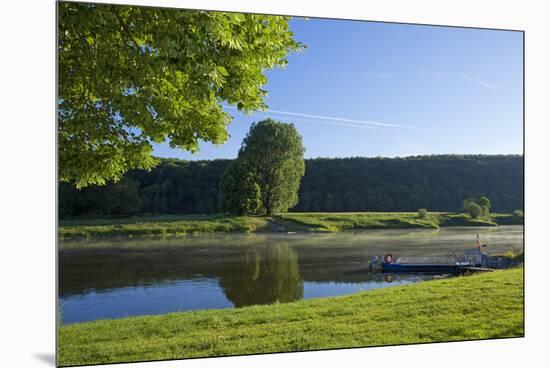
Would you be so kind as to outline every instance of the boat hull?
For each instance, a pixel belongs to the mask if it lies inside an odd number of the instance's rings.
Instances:
[[[383,272],[391,272],[395,273],[402,272],[415,272],[438,273],[458,273],[462,271],[461,266],[457,265],[445,265],[423,264],[406,264],[386,263],[382,263],[381,266]]]

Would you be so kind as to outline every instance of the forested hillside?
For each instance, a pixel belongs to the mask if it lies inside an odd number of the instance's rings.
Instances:
[[[317,211],[334,212],[365,211],[415,211],[422,207],[433,211],[456,211],[460,209],[465,198],[484,196],[491,198],[493,212],[508,212],[523,208],[523,155],[435,155],[400,158],[368,158],[308,159],[299,192],[299,202],[291,211]],[[199,214],[220,212],[220,178],[232,160],[186,161],[174,159],[162,159],[159,165],[151,171],[131,171],[119,183],[102,186],[94,186],[79,190],[68,184],[61,184],[59,195],[59,212],[61,219],[80,215],[89,217],[146,214]]]

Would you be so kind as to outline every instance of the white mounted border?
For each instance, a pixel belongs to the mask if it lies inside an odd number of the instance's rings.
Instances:
[[[547,339],[550,333],[545,260],[549,260],[550,243],[545,235],[549,206],[548,186],[549,128],[550,80],[548,70],[550,66],[548,12],[543,1],[469,0],[396,0],[374,1],[340,0],[334,1],[278,0],[122,0],[101,2],[203,9],[426,24],[521,30],[525,31],[525,117],[526,311],[525,338],[468,342],[446,343],[264,355],[102,366],[107,367],[284,367],[347,367],[364,366],[450,367],[476,366],[521,367],[532,362],[536,366],[546,361]],[[2,226],[2,302],[0,312],[1,334],[3,344],[0,365],[7,367],[51,367],[54,352],[55,250],[55,2],[51,0],[13,0],[1,2],[1,105],[2,141],[1,145],[2,173],[0,182]]]

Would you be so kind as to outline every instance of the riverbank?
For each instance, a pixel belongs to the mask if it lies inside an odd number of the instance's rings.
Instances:
[[[60,238],[83,238],[111,236],[115,237],[150,236],[179,236],[202,233],[223,233],[238,232],[243,233],[252,232],[273,231],[270,227],[271,223],[264,217],[213,215],[172,215],[162,216],[126,218],[86,219],[60,221],[59,232]]]
[[[384,213],[287,213],[272,217],[260,216],[195,215],[175,215],[127,218],[87,219],[79,219],[60,221],[59,232],[60,238],[77,238],[151,236],[179,236],[204,233],[233,232],[249,233],[254,232],[275,232],[282,228],[291,232],[335,232],[348,230],[377,229],[436,228],[450,226],[476,226],[523,225],[523,219],[507,214],[492,214],[487,218],[472,219],[468,215],[460,213],[429,213],[424,217],[420,217],[418,213],[394,212]]]
[[[61,326],[59,330],[59,364],[63,366],[168,359],[292,351],[444,341],[450,341],[523,336],[523,267],[475,275],[374,290],[347,296],[304,300],[286,304],[278,304],[231,309],[185,312],[82,323]]]
[[[432,212],[421,218],[417,212],[382,212],[378,213],[286,213],[278,216],[279,219],[292,222],[304,226],[309,231],[320,231],[333,232],[349,230],[366,229],[398,229],[421,228],[435,228],[453,226],[483,226],[512,225],[523,224],[523,219],[505,214],[493,214],[489,217],[475,219],[464,213],[450,213]]]

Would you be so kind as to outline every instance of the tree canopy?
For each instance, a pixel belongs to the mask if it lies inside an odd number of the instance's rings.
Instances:
[[[472,218],[485,217],[489,216],[491,207],[491,203],[489,199],[485,196],[480,196],[477,200],[470,198],[464,200],[463,204],[463,208]]]
[[[240,111],[249,112],[265,108],[263,99],[268,92],[262,88],[267,81],[264,72],[267,68],[286,66],[288,52],[302,50],[303,45],[295,40],[288,26],[289,17],[132,6],[60,2],[58,6],[58,108],[59,175],[60,181],[73,182],[79,187],[119,180],[128,169],[151,169],[157,162],[152,156],[152,142],[160,143],[168,141],[171,147],[194,151],[198,150],[200,141],[223,143],[228,137],[226,127],[232,117],[222,110],[222,102],[236,106]]]
[[[432,211],[457,211],[461,209],[465,198],[478,198],[483,195],[491,199],[491,211],[510,213],[517,209],[523,209],[523,156],[510,156],[480,155],[470,156],[448,155],[401,158],[365,158],[305,159],[305,174],[300,183],[298,204],[289,210],[306,212],[415,211],[424,207]],[[225,211],[221,194],[222,176],[235,160],[188,161],[176,159],[160,159],[160,163],[149,172],[142,170],[132,170],[124,176],[134,182],[138,191],[140,208],[125,206],[112,209],[111,203],[116,203],[116,191],[125,190],[128,201],[136,193],[128,186],[124,186],[124,180],[102,186],[92,185],[81,190],[68,183],[61,183],[59,195],[59,213],[61,218],[80,216],[94,217],[102,216],[146,214],[211,214]]]
[[[464,200],[464,210],[473,218],[477,218],[482,217],[483,213],[483,209],[475,200],[467,199],[468,200]]]
[[[261,194],[261,190],[256,180],[256,176],[242,160],[236,160],[232,162],[224,173],[221,180],[222,206],[222,211],[233,213],[238,215],[255,214],[259,212],[262,207]]]
[[[242,212],[243,205],[238,204],[247,198],[247,193],[253,196],[251,200],[256,201],[255,192],[244,178],[255,181],[259,189],[261,207],[252,213],[262,212],[269,215],[280,212],[284,212],[298,203],[298,190],[305,171],[305,165],[303,155],[305,150],[302,144],[302,139],[293,124],[287,124],[268,119],[252,124],[248,134],[244,139],[235,164],[243,168],[239,172],[231,167],[229,172],[224,175],[222,185],[222,192],[225,202],[238,202],[236,207],[226,209],[230,212],[235,212],[241,214],[252,212]],[[231,182],[241,183],[231,192]],[[243,173],[237,176],[242,170],[247,171],[251,177],[246,178]]]

